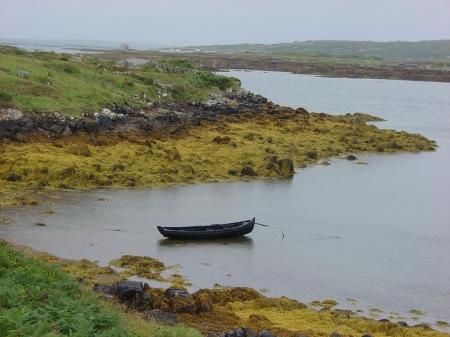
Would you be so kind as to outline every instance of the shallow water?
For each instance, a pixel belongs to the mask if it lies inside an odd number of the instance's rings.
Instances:
[[[333,79],[283,73],[247,72],[226,73],[241,78],[244,87],[254,90],[281,104],[305,107],[309,110],[342,113],[359,111],[377,115],[390,120],[377,125],[422,133],[436,140],[441,147],[434,153],[359,156],[369,165],[358,165],[345,160],[331,159],[332,166],[316,166],[298,171],[293,179],[209,184],[148,190],[110,190],[64,193],[53,204],[8,211],[12,224],[0,228],[0,237],[65,257],[94,259],[105,263],[124,254],[146,255],[158,258],[169,264],[180,264],[184,275],[198,288],[215,284],[251,286],[260,289],[267,289],[270,295],[284,295],[306,301],[317,299],[334,298],[344,307],[361,309],[378,308],[386,311],[379,317],[387,317],[396,312],[411,320],[410,309],[419,309],[427,313],[417,321],[450,320],[450,85],[441,83],[376,80]],[[161,239],[155,224],[201,224],[244,219],[253,216],[273,228],[257,227],[248,238],[223,242],[173,242]],[[45,222],[47,227],[34,226],[35,222]],[[44,213],[51,208],[55,214]]]

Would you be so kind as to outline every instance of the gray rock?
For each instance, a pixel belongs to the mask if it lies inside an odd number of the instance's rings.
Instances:
[[[4,120],[8,120],[10,121],[14,120],[18,120],[22,118],[23,117],[23,113],[20,110],[9,108],[5,109],[0,109],[0,121]]]
[[[117,296],[121,301],[125,301],[128,302],[137,299],[142,296],[143,292],[143,285],[141,282],[135,281],[123,281],[121,282],[115,283],[113,286],[113,293],[117,295]]]
[[[23,70],[19,70],[16,72],[16,76],[20,78],[23,78],[28,79],[30,76],[30,72]]]
[[[165,291],[164,295],[166,298],[183,297],[188,297],[190,296],[189,292],[185,289],[179,288],[169,288]]]
[[[158,309],[152,309],[154,310],[145,311],[144,314],[144,318],[147,320],[160,324],[171,326],[178,324],[177,316],[174,314]]]
[[[350,161],[355,161],[353,160],[359,159],[357,157],[351,154],[352,155],[349,155],[345,158]]]
[[[231,330],[229,331],[224,334],[223,333],[223,337],[246,337],[247,335],[245,329],[241,328],[237,328],[233,330]]]

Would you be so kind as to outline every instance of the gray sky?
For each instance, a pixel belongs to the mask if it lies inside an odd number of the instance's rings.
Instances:
[[[256,43],[267,43],[323,39],[344,40],[405,40],[450,39],[450,0],[277,0],[93,0],[0,0],[0,38],[58,39],[99,40],[137,42],[168,45],[223,44],[247,42]]]

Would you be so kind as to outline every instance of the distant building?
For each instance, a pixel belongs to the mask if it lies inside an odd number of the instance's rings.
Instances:
[[[125,51],[130,49],[128,44],[126,43],[121,43],[120,46],[120,50],[124,50]]]

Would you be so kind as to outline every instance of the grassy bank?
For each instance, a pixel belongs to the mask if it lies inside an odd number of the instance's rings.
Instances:
[[[156,138],[148,135],[132,134],[119,139],[106,136],[99,136],[93,140],[89,137],[76,136],[53,140],[39,140],[23,143],[12,142],[0,144],[0,185],[1,205],[34,203],[34,199],[24,198],[21,191],[51,189],[81,189],[103,187],[152,187],[188,183],[278,177],[290,174],[281,170],[278,162],[282,159],[291,159],[297,168],[316,163],[325,158],[342,156],[351,153],[378,153],[415,152],[434,149],[435,143],[421,136],[390,130],[383,130],[365,123],[366,116],[334,116],[322,114],[302,114],[288,112],[275,115],[261,113],[230,117],[219,122],[204,123],[200,126],[187,129],[180,134]]]
[[[79,57],[61,54],[39,52],[29,53],[13,48],[0,48],[0,108],[9,107],[14,107],[26,112],[58,112],[71,116],[78,116],[86,112],[98,111],[114,103],[136,108],[144,107],[148,102],[161,101],[165,102],[176,101],[197,101],[206,99],[209,92],[216,92],[222,89],[239,86],[239,81],[195,69],[191,64],[185,61],[167,59],[138,68],[132,66],[126,63],[107,62],[91,57]]]
[[[67,336],[92,337],[96,336],[113,337],[119,337],[133,336],[137,337],[158,336],[199,337],[199,333],[191,329],[180,327],[169,328],[160,326],[144,321],[140,317],[127,314],[114,305],[102,303],[94,294],[75,281],[68,275],[62,272],[55,266],[40,262],[32,258],[26,257],[10,248],[6,243],[0,241],[0,335],[4,337],[21,336],[46,337]]]

